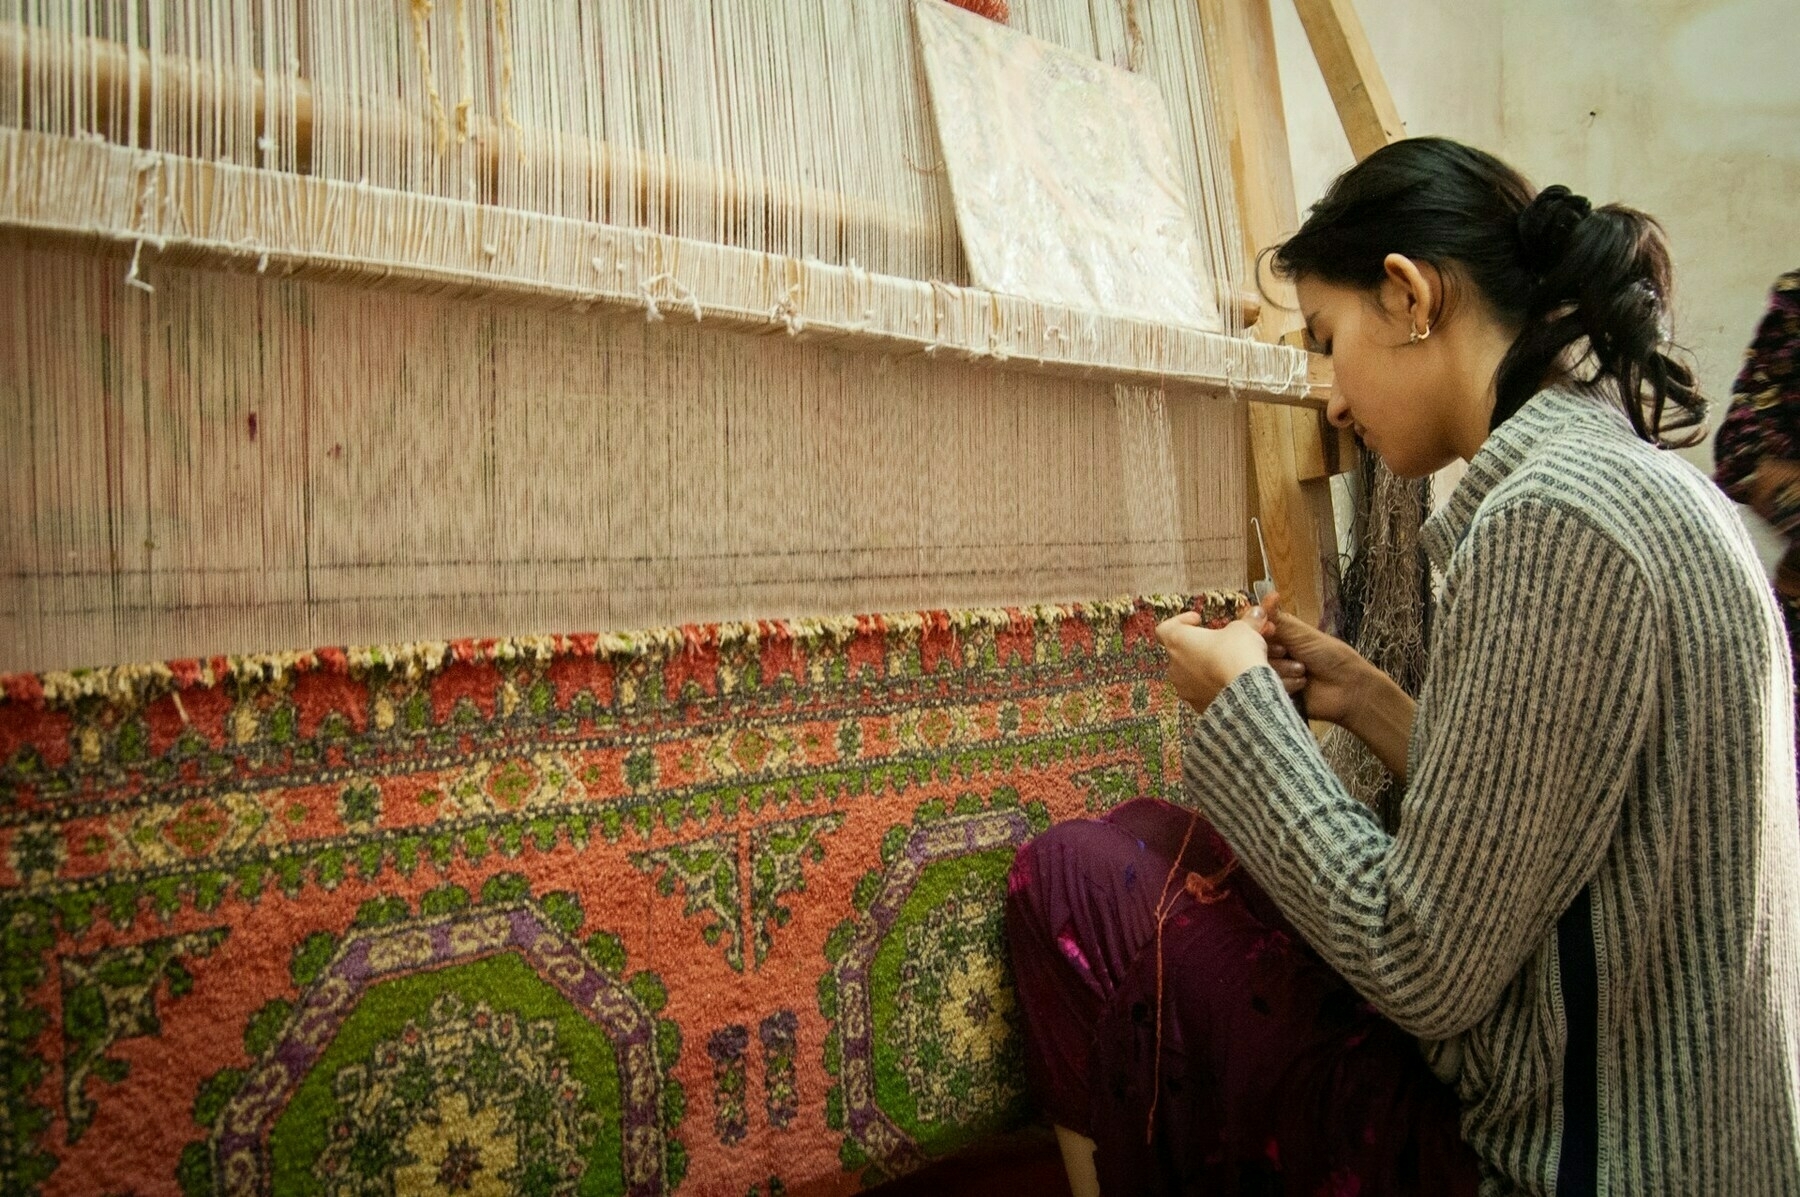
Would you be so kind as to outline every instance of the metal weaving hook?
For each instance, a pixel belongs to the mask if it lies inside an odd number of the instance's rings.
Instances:
[[[1253,592],[1256,602],[1260,605],[1265,601],[1268,595],[1277,589],[1271,571],[1259,519],[1252,517],[1251,522],[1256,535],[1262,564],[1263,577],[1253,583]]]

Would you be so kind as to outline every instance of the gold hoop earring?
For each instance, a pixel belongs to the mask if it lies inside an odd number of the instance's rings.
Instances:
[[[1432,330],[1431,326],[1428,322],[1423,333],[1415,328],[1411,330],[1408,344],[1416,344],[1428,339]]]

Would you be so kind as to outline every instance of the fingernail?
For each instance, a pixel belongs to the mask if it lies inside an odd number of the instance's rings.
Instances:
[[[1255,620],[1260,620],[1264,618],[1263,611],[1260,606],[1252,606],[1247,614],[1249,618]]]

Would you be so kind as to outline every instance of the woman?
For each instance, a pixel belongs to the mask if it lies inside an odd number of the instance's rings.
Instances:
[[[1422,535],[1443,587],[1419,703],[1340,642],[1270,609],[1214,631],[1183,615],[1160,628],[1177,693],[1199,713],[1184,751],[1187,810],[1140,800],[1099,821],[1058,826],[1019,854],[1008,918],[1034,1082],[1056,1124],[1077,1190],[1113,1193],[1437,1193],[1800,1194],[1800,821],[1796,820],[1790,669],[1776,611],[1744,530],[1723,495],[1658,441],[1703,413],[1690,373],[1665,353],[1666,248],[1652,220],[1551,188],[1539,194],[1493,157],[1441,139],[1390,145],[1342,176],[1273,261],[1295,283],[1310,334],[1336,366],[1329,414],[1408,478],[1464,458],[1468,475]],[[1407,786],[1395,827],[1383,827],[1334,778],[1288,695],[1361,738]]]
[[[1731,403],[1714,443],[1715,479],[1731,498],[1750,506],[1789,542],[1776,570],[1775,584],[1792,649],[1800,643],[1800,270],[1781,275],[1772,290],[1769,307],[1745,356],[1745,363],[1734,385]]]

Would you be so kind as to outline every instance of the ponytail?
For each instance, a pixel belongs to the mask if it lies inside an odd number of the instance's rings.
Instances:
[[[1668,333],[1669,257],[1661,226],[1641,212],[1613,204],[1597,209],[1560,185],[1535,194],[1521,174],[1492,156],[1444,138],[1417,138],[1390,144],[1338,177],[1296,234],[1273,252],[1274,270],[1282,278],[1310,277],[1360,289],[1374,289],[1385,276],[1385,257],[1394,252],[1438,267],[1448,290],[1471,285],[1503,322],[1520,330],[1497,370],[1492,427],[1497,427],[1543,387],[1559,384],[1594,394],[1620,407],[1641,438],[1660,445],[1691,445],[1704,435],[1705,404],[1690,368],[1674,356]]]
[[[1522,329],[1498,369],[1493,427],[1511,415],[1550,377],[1560,374],[1585,389],[1609,391],[1643,439],[1662,444],[1692,444],[1698,435],[1672,440],[1670,432],[1703,427],[1705,405],[1690,368],[1669,353],[1666,300],[1670,283],[1670,262],[1662,228],[1650,215],[1617,204],[1593,210],[1586,199],[1559,185],[1541,191],[1517,216],[1517,235],[1523,264],[1532,276],[1533,288]]]

